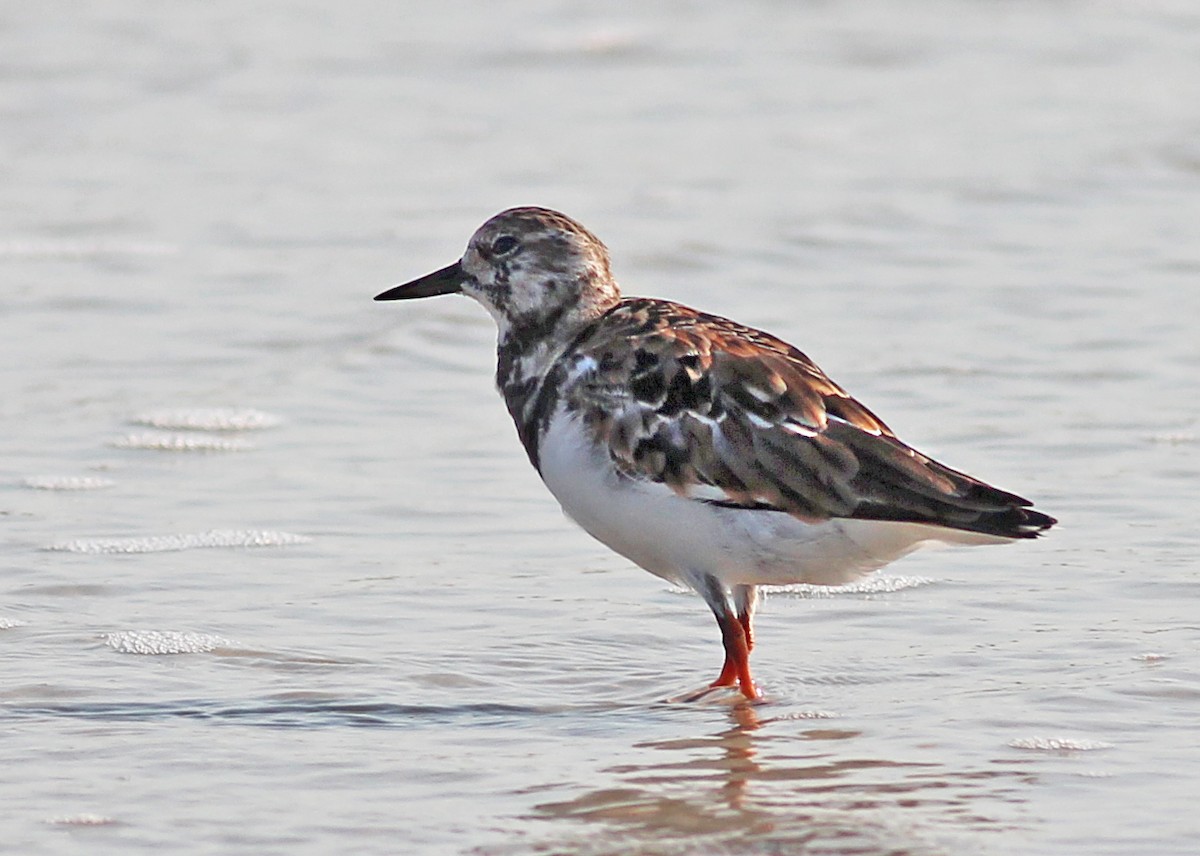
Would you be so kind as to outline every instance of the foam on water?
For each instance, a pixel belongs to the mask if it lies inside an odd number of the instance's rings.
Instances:
[[[43,549],[51,551],[91,554],[124,554],[166,552],[215,547],[271,547],[296,545],[310,543],[312,539],[306,536],[270,530],[212,530],[202,533],[122,538],[74,539],[53,544]]]
[[[105,644],[121,653],[151,655],[160,655],[202,653],[234,644],[225,638],[211,634],[177,631],[131,630],[109,633],[104,636]]]
[[[1104,742],[1084,739],[1062,738],[1031,737],[1013,739],[1008,745],[1012,748],[1028,750],[1054,752],[1076,752],[1102,750],[1112,748],[1112,744]]]
[[[21,484],[26,487],[39,490],[64,491],[81,491],[102,489],[115,485],[114,480],[100,477],[85,476],[42,475],[40,476],[30,476],[22,479]]]
[[[146,412],[135,416],[131,422],[161,429],[207,431],[232,431],[259,430],[278,426],[282,421],[278,416],[254,409],[214,408],[189,408]]]
[[[88,813],[52,818],[45,822],[53,826],[76,827],[96,827],[117,825],[118,821],[106,816]]]
[[[885,594],[933,584],[938,581],[930,578],[892,575],[881,575],[863,579],[846,585],[836,586],[801,584],[765,587],[763,590],[768,597],[779,596],[788,596],[808,599]],[[695,594],[691,589],[683,586],[671,586],[669,592],[688,595]]]
[[[116,448],[180,452],[231,452],[252,450],[255,446],[244,439],[235,437],[228,438],[184,433],[145,432],[140,434],[130,434],[112,441],[111,445]]]
[[[1200,441],[1200,436],[1194,432],[1184,431],[1166,432],[1149,435],[1147,439],[1152,443],[1168,445],[1176,445],[1193,444]]]
[[[798,584],[769,589],[771,595],[780,594],[805,598],[824,598],[851,595],[863,595],[886,594],[929,585],[936,583],[933,579],[921,577],[894,575],[881,575],[866,578],[843,586],[824,586],[805,584]]]

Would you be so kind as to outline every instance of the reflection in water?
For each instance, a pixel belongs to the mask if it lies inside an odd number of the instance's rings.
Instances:
[[[1000,825],[977,815],[982,800],[1021,802],[1020,796],[988,782],[1025,782],[1030,776],[1015,769],[955,773],[938,764],[855,757],[850,753],[861,735],[856,731],[822,728],[789,731],[804,718],[763,717],[754,705],[739,703],[729,709],[730,726],[708,737],[639,743],[634,749],[666,752],[664,760],[610,767],[600,772],[616,776],[620,783],[587,791],[570,800],[536,806],[537,819],[585,823],[597,833],[552,840],[547,851],[593,854],[761,853],[922,854],[956,849],[948,843],[965,824],[976,830]]]

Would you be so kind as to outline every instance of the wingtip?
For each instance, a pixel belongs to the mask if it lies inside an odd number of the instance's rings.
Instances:
[[[1031,508],[1020,508],[1021,518],[1017,523],[1017,537],[1028,538],[1039,538],[1048,530],[1059,523],[1058,519]]]

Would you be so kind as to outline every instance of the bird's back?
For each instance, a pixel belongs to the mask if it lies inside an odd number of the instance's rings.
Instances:
[[[727,507],[784,513],[809,521],[839,518],[919,523],[1007,538],[1031,538],[1054,523],[1054,519],[1030,508],[1031,502],[932,460],[899,440],[885,423],[825,375],[804,353],[768,333],[667,301],[628,297],[578,333],[546,381],[560,386],[566,409],[580,418],[624,478],[662,483],[680,496]]]

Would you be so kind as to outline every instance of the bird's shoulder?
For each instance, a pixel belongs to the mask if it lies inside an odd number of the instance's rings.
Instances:
[[[893,437],[889,427],[833,381],[800,350],[769,333],[672,302],[631,297],[620,302],[580,334],[563,355],[562,402],[567,412],[580,418],[594,443],[605,449],[618,472],[631,478],[663,484],[680,496],[737,506],[768,507],[812,518],[850,513],[858,500],[849,487],[859,461],[843,442],[827,435],[831,422],[871,436]]]
[[[757,425],[785,427],[798,432],[823,431],[831,417],[874,434],[893,435],[887,425],[825,374],[804,352],[768,332],[673,302],[647,298],[625,298],[576,337],[563,357],[568,403],[581,411],[628,409],[639,411],[648,419],[667,420],[690,418],[717,420],[733,416]]]

